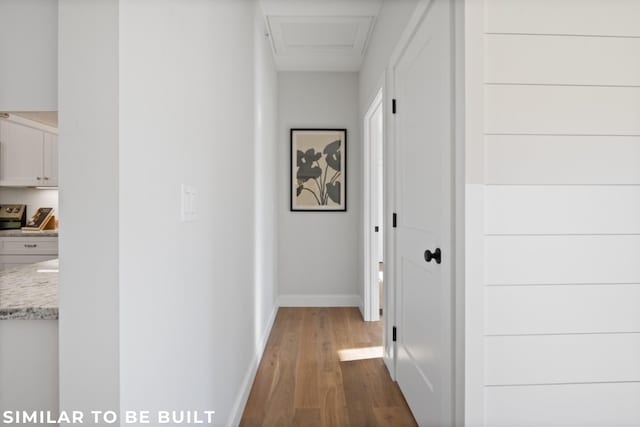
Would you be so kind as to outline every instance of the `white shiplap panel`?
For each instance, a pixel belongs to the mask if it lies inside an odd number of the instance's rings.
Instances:
[[[622,87],[512,85],[487,85],[485,93],[486,109],[485,132],[501,134],[509,133],[540,134],[551,134],[640,135],[640,88]]]
[[[561,286],[554,285],[532,286],[490,286],[485,288],[486,308],[485,334],[491,335],[582,333],[640,332],[640,284],[610,285],[583,285]]]
[[[640,2],[632,0],[486,0],[486,31],[497,33],[563,34],[622,36],[640,36]]]
[[[485,184],[531,184],[527,187],[493,185],[486,188],[484,278],[485,287],[485,384],[483,425],[494,427],[545,426],[571,427],[640,426],[640,254],[640,234],[640,222],[640,194],[638,187],[614,185],[640,185],[640,53],[640,0],[485,0],[484,81],[485,153]]]
[[[532,135],[486,135],[485,142],[486,183],[491,184],[640,184],[640,137],[598,136],[554,136]]]
[[[485,236],[485,283],[489,285],[565,284],[594,283],[640,283],[640,235],[607,235],[603,236]]]
[[[485,219],[485,232],[489,234],[640,234],[640,186],[499,186],[487,186],[485,193],[486,214]]]
[[[490,387],[485,388],[485,403],[486,413],[484,426],[489,427],[637,427],[640,423],[640,383],[606,383],[602,384],[594,384],[538,386]]]
[[[492,336],[485,339],[486,362],[485,385],[497,385],[552,384],[598,382],[640,381],[640,334],[580,334],[573,335]]]
[[[640,85],[640,38],[589,37],[524,35],[485,35],[485,81],[491,83],[558,84],[593,85]]]

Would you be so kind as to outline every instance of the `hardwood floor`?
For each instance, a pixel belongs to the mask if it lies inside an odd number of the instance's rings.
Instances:
[[[280,308],[255,379],[240,425],[245,427],[266,426],[293,426],[297,427],[316,426],[362,427],[385,426],[413,426],[417,425],[396,383],[392,381],[381,357],[356,360],[363,353],[361,357],[370,357],[372,353],[381,352],[382,338],[382,322],[364,322],[357,308]]]

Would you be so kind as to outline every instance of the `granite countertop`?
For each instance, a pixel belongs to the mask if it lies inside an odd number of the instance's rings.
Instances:
[[[0,320],[13,319],[58,319],[58,259],[11,267],[0,268]]]
[[[15,229],[13,230],[0,230],[0,237],[58,237],[58,230],[48,230],[36,232],[23,232],[19,229]]]

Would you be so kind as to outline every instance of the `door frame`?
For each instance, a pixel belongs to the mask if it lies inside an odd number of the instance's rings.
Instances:
[[[364,281],[364,305],[363,316],[365,321],[380,321],[380,315],[379,311],[380,305],[379,291],[376,292],[378,282],[377,277],[378,272],[376,256],[376,234],[373,230],[375,226],[382,225],[383,242],[387,240],[385,235],[387,231],[383,224],[375,224],[373,211],[377,208],[376,204],[378,195],[375,194],[377,189],[374,183],[378,181],[376,151],[372,143],[372,136],[370,130],[371,121],[378,108],[382,108],[383,133],[381,142],[384,150],[384,120],[384,90],[380,86],[374,99],[369,106],[364,117],[364,160],[363,164],[364,178],[363,205],[364,269],[363,273]],[[383,202],[384,204],[384,189],[382,189]],[[386,299],[383,297],[383,304]],[[384,211],[382,221],[385,216]]]
[[[451,167],[452,196],[451,249],[453,260],[451,299],[453,376],[452,381],[452,418],[455,426],[465,426],[465,407],[470,397],[476,403],[479,397],[477,392],[472,396],[466,396],[467,378],[465,374],[467,361],[466,311],[467,291],[466,286],[467,274],[465,262],[466,242],[467,236],[465,231],[467,198],[466,189],[467,169],[465,132],[467,127],[466,116],[465,29],[465,1],[449,0],[451,6],[453,79],[452,123]],[[396,245],[396,234],[392,226],[392,216],[396,209],[397,203],[394,189],[396,182],[395,159],[396,141],[395,116],[389,107],[385,111],[384,185],[385,199],[385,224],[389,232],[385,237],[385,306],[384,311],[386,320],[393,321],[385,331],[385,338],[391,340],[392,330],[397,320],[396,300],[397,280],[397,272],[395,267]],[[385,92],[387,100],[385,104],[390,104],[396,97],[394,68],[409,44],[428,10],[432,0],[419,0],[416,7],[391,55],[385,75]],[[391,360],[387,361],[385,351],[385,361],[393,379],[396,379],[397,344],[393,341]],[[472,210],[478,210],[475,202]],[[478,359],[472,354],[472,360]]]

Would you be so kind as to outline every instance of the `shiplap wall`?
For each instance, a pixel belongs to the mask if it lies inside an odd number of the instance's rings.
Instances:
[[[639,426],[640,422],[640,30],[640,0],[485,0],[484,47],[485,287],[484,418],[486,426]]]

